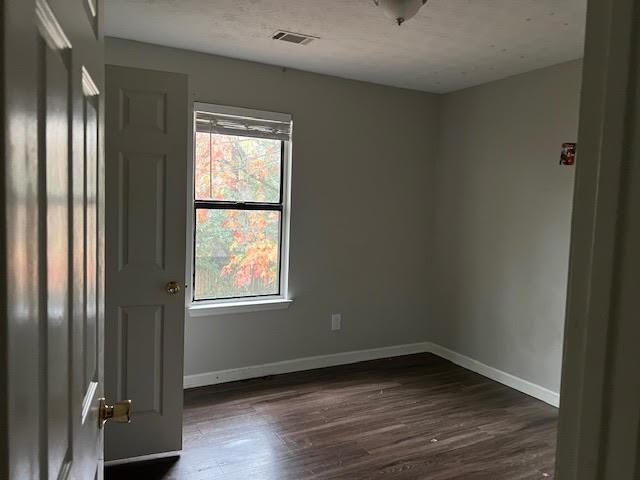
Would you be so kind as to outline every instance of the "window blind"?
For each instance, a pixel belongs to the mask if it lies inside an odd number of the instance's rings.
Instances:
[[[197,132],[251,137],[289,141],[291,138],[291,121],[283,119],[266,119],[240,116],[223,113],[218,113],[195,111],[195,127]]]

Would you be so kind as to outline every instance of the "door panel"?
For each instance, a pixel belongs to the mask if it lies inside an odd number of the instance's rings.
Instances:
[[[122,155],[119,159],[118,197],[121,226],[118,244],[120,253],[119,258],[120,272],[130,268],[135,275],[135,269],[151,269],[162,270],[165,266],[164,238],[165,226],[165,214],[164,210],[166,175],[166,159],[165,155],[132,153]],[[145,218],[147,222],[139,223],[139,218]],[[131,185],[136,186],[132,190]]]
[[[41,254],[47,261],[41,264],[42,283],[47,287],[41,289],[41,305],[46,305],[46,311],[42,312],[43,328],[42,344],[46,353],[43,357],[42,378],[41,411],[46,412],[47,421],[48,469],[50,478],[60,478],[71,459],[70,444],[70,392],[71,380],[68,370],[71,353],[69,339],[68,279],[69,253],[69,187],[68,183],[70,168],[69,145],[69,90],[70,74],[68,66],[70,51],[69,47],[59,48],[51,39],[40,39],[40,100],[42,108],[38,110],[40,135],[39,168],[41,190],[40,211],[44,213],[40,233]]]
[[[162,340],[164,328],[163,308],[160,304],[149,306],[120,307],[119,323],[119,357],[121,361],[118,374],[118,384],[119,398],[136,398],[136,417],[151,415],[162,415],[162,377],[163,363]],[[149,345],[147,349],[137,348],[143,344]]]
[[[0,352],[5,361],[0,378],[0,479],[29,479],[102,478],[102,434],[97,421],[98,398],[103,392],[102,370],[104,297],[104,219],[104,175],[102,95],[103,87],[103,47],[100,18],[101,2],[95,2],[95,14],[87,13],[82,0],[27,0],[1,3],[0,23],[3,37],[2,143],[0,193],[0,271],[3,281],[0,287]]]
[[[84,240],[85,254],[84,258],[85,290],[84,335],[83,356],[84,384],[87,388],[98,378],[97,365],[98,344],[96,335],[97,331],[98,289],[98,204],[98,167],[96,151],[97,139],[97,114],[95,100],[88,96],[84,97],[84,133],[85,143],[84,147],[85,201],[85,219]]]
[[[182,439],[184,288],[176,295],[169,295],[164,288],[169,281],[183,282],[186,275],[186,212],[188,117],[187,79],[185,75],[112,66],[107,66],[106,78],[107,166],[107,271],[106,360],[105,383],[108,398],[130,398],[133,403],[132,425],[113,425],[106,430],[105,451],[107,460],[127,458],[180,450]]]
[[[140,132],[165,134],[167,121],[165,107],[167,98],[166,93],[140,90],[120,89],[120,96],[121,103],[120,110],[121,119],[120,126],[120,132],[126,135],[135,135]]]

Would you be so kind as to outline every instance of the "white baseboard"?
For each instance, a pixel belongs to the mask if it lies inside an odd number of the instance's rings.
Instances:
[[[559,407],[559,393],[550,390],[521,378],[495,368],[482,363],[476,360],[436,344],[432,343],[430,352],[460,366],[533,397],[542,401],[555,407]]]
[[[348,364],[371,360],[426,352],[430,352],[431,344],[426,342],[338,353],[318,356],[306,357],[284,361],[231,369],[184,376],[184,388],[190,388],[216,384],[280,374]]]
[[[371,360],[421,353],[433,353],[458,365],[538,399],[553,406],[558,407],[559,403],[559,394],[543,387],[495,368],[431,342],[417,343],[354,351],[295,359],[284,361],[184,376],[184,388],[191,388],[294,372],[348,364]]]

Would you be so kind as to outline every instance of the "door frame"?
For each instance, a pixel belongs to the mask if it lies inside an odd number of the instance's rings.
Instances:
[[[611,383],[616,373],[615,357],[628,354],[638,357],[616,332],[633,332],[636,311],[630,309],[630,294],[624,287],[640,283],[640,271],[627,267],[637,263],[639,244],[630,243],[640,225],[639,215],[625,215],[635,200],[628,192],[640,189],[637,172],[640,134],[640,104],[637,99],[639,78],[640,0],[589,0],[588,7],[578,143],[579,149],[577,165],[567,302],[556,470],[558,479],[567,480],[593,480],[603,478],[631,480],[638,450],[640,402],[630,410],[631,442],[620,442],[622,432],[613,430],[614,410],[617,396],[638,398],[638,386]]]

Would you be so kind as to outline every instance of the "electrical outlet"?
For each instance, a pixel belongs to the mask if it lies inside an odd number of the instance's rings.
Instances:
[[[331,314],[331,330],[333,331],[340,330],[341,328],[341,313]]]

